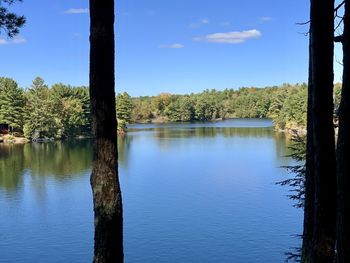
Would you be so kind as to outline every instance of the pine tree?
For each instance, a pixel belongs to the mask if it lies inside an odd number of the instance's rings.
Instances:
[[[130,123],[132,117],[133,105],[132,99],[128,93],[124,92],[124,93],[118,95],[116,99],[116,112],[118,123],[118,130],[122,132],[125,132],[127,128],[126,126]]]
[[[60,124],[59,119],[55,113],[55,105],[52,100],[51,93],[48,87],[45,83],[44,80],[38,77],[33,80],[32,85],[26,93],[25,118],[24,130],[24,134],[27,138],[50,137],[61,137],[61,133],[60,129],[63,127]]]
[[[17,84],[14,80],[7,78],[0,78],[0,123],[8,124],[11,130],[11,131],[22,132],[23,124],[23,115],[24,99],[23,90],[19,88]]]
[[[8,8],[4,7],[2,2],[6,3],[10,5],[18,0],[2,0],[4,1],[0,1],[0,33],[1,35],[1,30],[5,31],[8,37],[12,37],[18,34],[19,33],[19,29],[25,24],[25,17],[23,16],[19,16],[14,13],[9,12]],[[23,0],[19,0],[17,1],[21,1]]]

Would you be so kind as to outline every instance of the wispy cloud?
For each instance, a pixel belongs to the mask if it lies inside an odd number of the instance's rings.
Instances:
[[[177,43],[173,43],[175,44],[165,45],[160,45],[160,48],[177,49],[180,49],[185,47],[184,45]]]
[[[251,29],[253,30],[242,31],[238,31],[221,33],[216,33],[207,35],[202,37],[197,37],[193,39],[196,41],[202,41],[212,43],[236,44],[243,43],[249,39],[258,38],[262,36],[261,32],[255,29]]]
[[[0,38],[0,45],[4,45],[17,44],[22,44],[26,42],[26,39],[22,36],[16,36],[11,39]]]
[[[274,18],[267,16],[262,17],[260,18],[262,22],[263,21],[266,22],[274,20],[272,19]]]
[[[85,14],[89,13],[89,9],[87,8],[71,8],[66,10],[62,13],[67,14]]]
[[[190,28],[195,29],[200,28],[202,26],[210,23],[209,19],[203,18],[204,19],[200,19],[198,22],[192,23],[189,25]]]

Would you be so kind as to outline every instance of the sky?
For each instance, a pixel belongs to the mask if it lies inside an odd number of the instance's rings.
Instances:
[[[177,0],[117,0],[116,5],[116,22],[115,26],[116,40],[116,92],[125,91],[134,96],[156,95],[163,92],[182,94],[211,89],[219,90],[252,86],[259,87],[306,82],[308,66],[308,38],[305,34],[308,30],[308,26],[301,26],[296,23],[308,21],[309,13],[309,1],[301,0]],[[10,6],[11,11],[25,15],[28,22],[15,39],[7,39],[2,31],[0,38],[0,76],[10,77],[16,80],[22,88],[28,88],[35,77],[41,76],[49,86],[57,82],[76,86],[88,85],[89,57],[89,0],[37,0],[33,1],[25,0]],[[341,66],[335,62],[335,82],[341,81]],[[341,61],[340,47],[336,46],[335,61]]]

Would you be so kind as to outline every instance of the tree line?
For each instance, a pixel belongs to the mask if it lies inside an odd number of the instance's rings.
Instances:
[[[237,90],[231,89],[226,89],[222,91],[214,90],[206,90],[200,93],[193,93],[186,95],[176,95],[168,93],[162,93],[156,96],[146,96],[133,98],[126,92],[118,94],[116,98],[116,113],[119,131],[126,131],[128,123],[151,122],[178,122],[207,121],[229,118],[269,118],[273,120],[276,127],[280,129],[298,129],[306,127],[307,94],[307,84],[292,85],[288,84],[264,88],[244,87]],[[0,81],[0,123],[8,124],[12,132],[18,133],[30,138],[44,137],[67,138],[79,135],[89,135],[91,123],[89,89],[83,86],[75,87],[59,83],[48,87],[40,76],[34,79],[31,86],[25,90],[21,89],[14,80],[2,77]],[[334,94],[335,114],[339,108],[341,84],[335,84]]]
[[[343,0],[335,7],[335,0],[310,0],[310,19],[306,24],[310,25],[309,34],[309,75],[307,91],[307,106],[306,123],[307,133],[304,190],[304,217],[303,242],[301,253],[301,262],[329,263],[343,263],[350,262],[350,191],[350,142],[349,138],[350,130],[350,79],[349,75],[350,65],[350,0]],[[94,262],[123,262],[123,220],[121,192],[118,179],[116,130],[117,132],[114,71],[114,0],[102,1],[90,0],[90,76],[89,90],[91,109],[91,118],[94,149],[91,182],[93,193],[95,220]],[[183,96],[183,101],[177,104],[160,105],[157,112],[146,110],[140,113],[147,112],[144,118],[150,119],[157,115],[162,116],[162,111],[168,118],[179,119],[176,108],[186,109],[187,119],[196,118],[206,120],[220,116],[220,108],[215,107],[215,100],[206,103],[210,96],[206,94],[206,100],[199,97],[194,110],[188,110],[191,96]],[[339,134],[336,142],[334,134],[334,110],[337,99],[334,99],[333,71],[334,49],[334,41],[343,43],[343,80],[337,113],[339,118]],[[4,29],[10,37],[16,34],[24,21],[12,22],[7,15],[8,9],[1,7],[0,29]],[[143,99],[139,97],[139,107],[150,107],[149,103],[142,103]],[[335,31],[343,24],[343,32],[335,36]],[[340,10],[344,10],[344,16],[339,16]],[[16,0],[6,0],[7,4]],[[339,18],[336,24],[334,20]]]
[[[307,84],[301,84],[292,85],[288,84],[282,84],[284,85],[263,88],[247,87],[243,87],[237,90],[233,89],[227,89],[220,91],[214,89],[210,90],[206,90],[200,93],[184,95],[173,95],[169,93],[163,93],[157,96],[150,97],[146,96],[133,99],[134,106],[132,114],[132,122],[157,122],[170,121],[174,122],[181,121],[206,121],[229,118],[268,118],[273,119],[276,127],[282,129],[288,129],[306,127]]]
[[[25,90],[21,89],[15,81],[9,78],[0,78],[0,123],[8,124],[12,133],[23,135],[28,138],[50,137],[59,138],[65,138],[80,134],[85,134],[90,132],[90,118],[89,93],[87,87],[73,87],[61,84],[54,84],[50,89],[45,83],[43,79],[38,77],[33,80],[31,87]]]

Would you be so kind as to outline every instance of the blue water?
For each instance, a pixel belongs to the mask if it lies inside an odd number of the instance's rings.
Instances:
[[[120,177],[124,206],[124,234],[125,262],[283,262],[290,247],[297,247],[301,241],[292,236],[301,233],[303,212],[292,207],[292,202],[287,198],[288,188],[274,185],[288,176],[280,166],[293,163],[287,155],[288,138],[274,131],[270,120],[250,120],[242,119],[205,123],[153,125],[149,124],[131,125],[127,136],[118,139]],[[91,165],[91,143],[87,140],[71,142],[17,145],[0,145],[0,262],[92,262],[93,244],[93,221],[92,198],[89,180]]]

